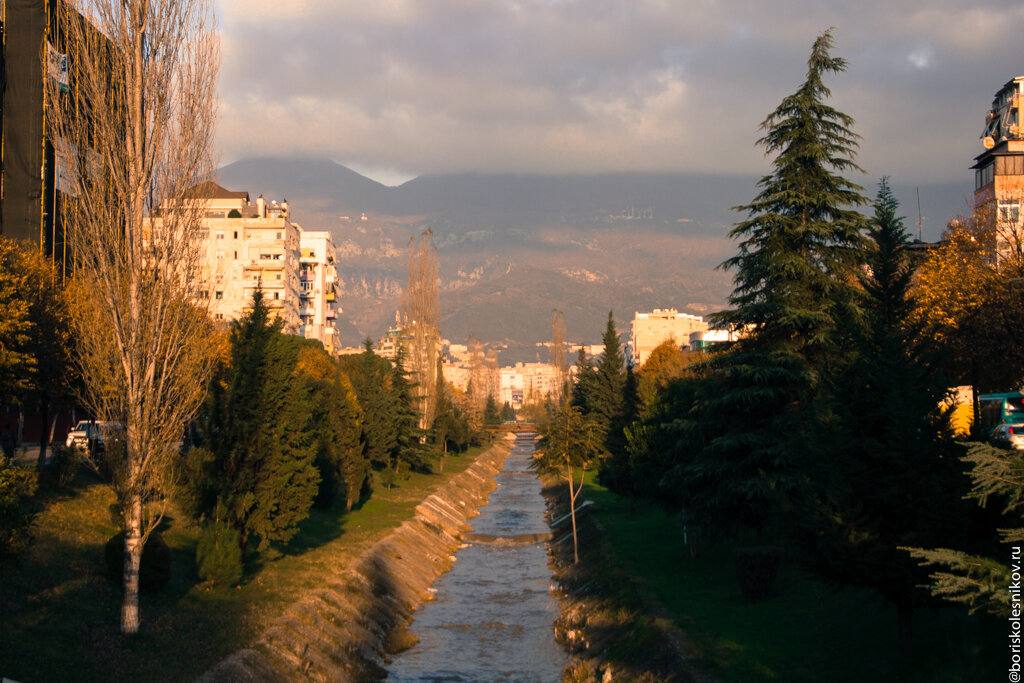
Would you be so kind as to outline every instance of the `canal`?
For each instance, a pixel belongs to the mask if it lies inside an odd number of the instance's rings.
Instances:
[[[535,539],[550,532],[544,520],[545,505],[539,480],[528,467],[533,455],[534,435],[520,433],[497,478],[498,486],[479,516],[471,521],[474,533],[467,535],[468,541],[457,553],[453,569],[438,579],[433,588],[436,598],[416,611],[410,631],[420,639],[417,645],[393,658],[387,681],[400,682],[433,682],[484,681],[549,682],[558,680],[568,657],[554,640],[553,625],[559,605],[550,590],[552,579],[544,543]]]

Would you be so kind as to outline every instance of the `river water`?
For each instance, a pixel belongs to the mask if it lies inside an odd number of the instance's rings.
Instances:
[[[427,603],[416,612],[410,631],[420,639],[417,645],[393,658],[387,682],[449,682],[478,681],[557,682],[568,657],[553,639],[553,623],[557,615],[557,599],[549,592],[552,581],[544,542],[525,543],[512,537],[549,532],[544,519],[545,505],[538,478],[527,468],[533,454],[533,435],[519,435],[497,478],[498,486],[479,516],[470,521],[475,534],[485,535],[489,542],[472,542],[458,550],[453,568],[434,583],[436,600]]]

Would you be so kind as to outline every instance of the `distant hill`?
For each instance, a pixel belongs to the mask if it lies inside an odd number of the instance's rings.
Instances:
[[[699,315],[721,308],[731,288],[731,274],[714,269],[736,249],[726,233],[739,216],[729,208],[750,201],[756,193],[756,177],[642,173],[563,176],[469,174],[419,177],[398,187],[387,187],[329,160],[242,159],[219,170],[219,182],[227,188],[279,200],[287,198],[295,220],[306,228],[332,230],[339,253],[339,274],[343,283],[342,343],[353,346],[368,336],[375,339],[393,322],[405,276],[408,239],[429,227],[433,230],[441,267],[442,334],[456,342],[474,334],[483,340],[525,345],[549,339],[551,308],[563,310],[570,339],[597,343],[609,310],[614,310],[620,331],[627,334],[634,310],[671,307]],[[962,212],[970,187],[966,185],[933,185],[920,187],[925,240],[936,239],[947,218]],[[917,190],[892,180],[911,234],[917,235]]]

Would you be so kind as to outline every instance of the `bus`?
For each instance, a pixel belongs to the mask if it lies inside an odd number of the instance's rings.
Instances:
[[[980,413],[979,424],[986,434],[999,424],[1004,423],[1024,423],[1024,394],[1017,392],[1008,392],[1004,393],[995,393],[983,394],[979,395]]]

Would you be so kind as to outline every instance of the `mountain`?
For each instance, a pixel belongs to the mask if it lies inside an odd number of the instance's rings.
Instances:
[[[740,216],[729,208],[749,201],[756,193],[756,178],[672,173],[635,173],[565,176],[470,174],[418,177],[398,187],[387,187],[329,160],[242,159],[219,170],[218,181],[225,187],[289,201],[294,220],[308,229],[330,229],[337,245],[344,314],[341,326],[343,344],[355,347],[367,336],[377,339],[394,320],[405,278],[408,240],[429,227],[440,256],[442,335],[458,343],[473,333],[483,340],[527,347],[550,338],[551,308],[565,312],[568,336],[575,341],[597,343],[610,310],[615,311],[619,331],[627,334],[634,311],[670,308],[701,315],[722,307],[731,288],[731,275],[714,268],[736,250],[726,233]],[[947,183],[920,187],[926,239],[936,239],[947,218],[962,212],[970,187]],[[912,234],[917,234],[917,188],[893,183]]]

